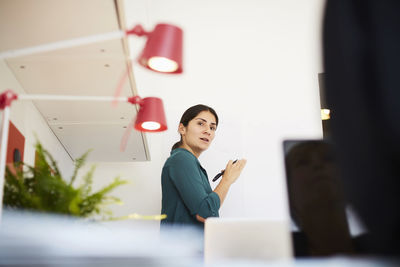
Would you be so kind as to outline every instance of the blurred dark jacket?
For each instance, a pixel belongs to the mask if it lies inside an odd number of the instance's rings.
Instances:
[[[332,111],[331,125],[332,129],[332,138],[337,148],[338,159],[342,169],[342,175],[345,193],[370,232],[371,237],[366,245],[371,253],[382,254],[400,255],[400,179],[400,37],[400,0],[328,0],[326,6],[323,37],[326,92],[327,102]]]

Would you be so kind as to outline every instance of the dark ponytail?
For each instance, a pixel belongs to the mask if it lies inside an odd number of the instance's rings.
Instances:
[[[208,106],[200,104],[198,104],[187,109],[183,114],[181,118],[180,123],[182,123],[184,127],[188,127],[187,126],[191,120],[195,118],[197,115],[203,111],[208,111],[212,113],[215,117],[216,121],[216,125],[218,126],[218,122],[219,120],[217,114],[214,109]],[[178,148],[183,144],[182,140],[182,136],[181,135],[181,139],[173,145],[171,150]]]
[[[175,143],[172,147],[171,151],[175,149],[180,147],[182,144],[182,137],[181,140]]]

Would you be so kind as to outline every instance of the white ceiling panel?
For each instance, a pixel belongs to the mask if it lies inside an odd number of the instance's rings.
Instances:
[[[120,102],[115,108],[110,102],[97,102],[75,101],[36,101],[35,104],[45,117],[49,124],[53,122],[62,123],[73,123],[80,122],[85,123],[118,122],[131,119],[137,114],[136,110],[132,104]]]
[[[61,123],[59,124],[49,125],[53,131],[62,141],[62,143],[65,148],[70,154],[72,158],[77,158],[84,154],[87,150],[92,149],[94,150],[88,155],[88,161],[103,162],[110,162],[110,158],[115,162],[144,161],[146,160],[146,153],[143,145],[143,141],[139,142],[137,141],[143,138],[140,132],[132,130],[124,153],[120,151],[120,143],[127,127],[128,123],[123,123],[83,124],[65,124]]]
[[[121,40],[117,40],[100,43],[92,44],[88,46],[53,51],[48,53],[23,57],[8,59],[7,63],[22,86],[29,93],[33,93],[87,95],[113,95],[122,77],[127,71],[126,59],[124,53]],[[132,95],[133,93],[128,80],[127,79],[124,85],[123,95]]]
[[[0,51],[39,45],[69,39],[114,31],[119,29],[116,7],[113,0],[0,0],[0,16],[1,20],[0,27]]]

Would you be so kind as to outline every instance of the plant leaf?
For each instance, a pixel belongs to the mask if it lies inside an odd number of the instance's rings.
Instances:
[[[86,158],[87,158],[89,154],[92,150],[89,150],[82,155],[82,156],[75,160],[75,166],[73,174],[70,180],[69,186],[70,185],[72,185],[76,178],[78,171],[84,164],[86,162]]]

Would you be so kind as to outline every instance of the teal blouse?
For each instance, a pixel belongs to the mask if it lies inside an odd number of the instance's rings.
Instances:
[[[219,217],[220,199],[218,195],[211,189],[206,171],[200,164],[198,160],[192,153],[185,149],[181,148],[177,148],[172,151],[170,156],[165,163],[162,172],[161,185],[162,183],[162,214],[166,214],[167,218],[161,221],[161,225],[170,223],[177,224],[187,224],[203,226],[203,224],[196,219],[196,213],[204,218],[213,217]]]

